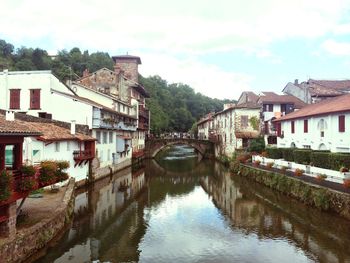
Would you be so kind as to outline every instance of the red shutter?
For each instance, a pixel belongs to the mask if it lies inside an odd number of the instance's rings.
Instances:
[[[295,132],[295,122],[293,121],[291,121],[291,133],[294,134]]]
[[[10,92],[10,109],[20,109],[20,89],[11,89]]]
[[[277,137],[281,137],[281,123],[279,122],[277,123],[276,123]]]
[[[304,133],[308,133],[308,120],[304,120]]]
[[[339,132],[345,132],[345,117],[344,115],[340,115],[338,118],[338,122]]]
[[[30,92],[30,109],[40,109],[40,89],[31,89]]]

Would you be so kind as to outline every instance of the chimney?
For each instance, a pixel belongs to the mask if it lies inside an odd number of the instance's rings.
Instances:
[[[89,71],[87,67],[83,72],[83,77],[82,75],[83,78],[89,76]]]
[[[6,121],[14,121],[15,117],[14,119],[14,111],[6,111],[5,118]]]
[[[298,84],[298,79],[295,79],[294,84],[294,85],[298,85],[299,83]]]
[[[72,119],[71,124],[70,134],[75,135],[76,131],[76,124],[74,119],[73,121]]]

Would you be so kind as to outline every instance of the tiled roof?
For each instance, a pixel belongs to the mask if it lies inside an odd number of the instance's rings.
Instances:
[[[69,140],[88,141],[92,141],[96,140],[96,139],[90,136],[83,134],[79,133],[73,134],[75,135],[70,134],[70,129],[65,129],[67,128],[60,127],[51,123],[26,122],[22,122],[25,123],[30,129],[37,130],[42,134],[39,138],[45,141],[56,141]]]
[[[325,100],[315,104],[308,105],[301,109],[288,114],[280,118],[275,120],[276,121],[281,121],[293,119],[303,118],[311,116],[320,115],[325,115],[333,113],[350,111],[350,94],[348,94]]]
[[[295,108],[299,109],[304,107],[306,104],[302,101],[296,97],[291,95],[279,95],[273,92],[263,92],[263,95],[261,95],[258,101],[260,103],[293,103],[295,107]]]
[[[309,89],[311,96],[337,96],[342,95],[350,91],[350,80],[318,80],[310,79],[306,82],[302,83],[302,84],[306,84],[309,88]]]
[[[116,62],[117,59],[136,59],[139,65],[140,63],[141,65],[141,61],[140,57],[136,56],[128,55],[119,55],[117,56],[112,56],[113,61]]]
[[[13,135],[32,136],[36,136],[41,134],[39,130],[28,126],[26,122],[23,122],[18,120],[10,121],[6,121],[4,115],[0,114],[0,136],[3,135]]]

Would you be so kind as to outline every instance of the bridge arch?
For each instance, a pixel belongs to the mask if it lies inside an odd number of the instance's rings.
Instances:
[[[212,154],[213,154],[213,143],[209,141],[203,140],[190,139],[182,138],[171,138],[169,139],[150,139],[146,141],[145,149],[146,157],[147,158],[154,158],[160,151],[169,146],[176,145],[187,145],[197,150],[202,156],[206,156]]]

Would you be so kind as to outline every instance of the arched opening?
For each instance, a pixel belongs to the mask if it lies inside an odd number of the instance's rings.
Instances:
[[[323,143],[321,143],[318,148],[318,150],[327,150],[327,148],[325,144]]]
[[[320,133],[320,137],[324,137],[325,133],[325,130],[327,130],[327,122],[323,119],[319,120],[319,121],[317,125],[317,127]]]
[[[296,148],[296,146],[294,142],[292,142],[290,146],[290,148]]]

